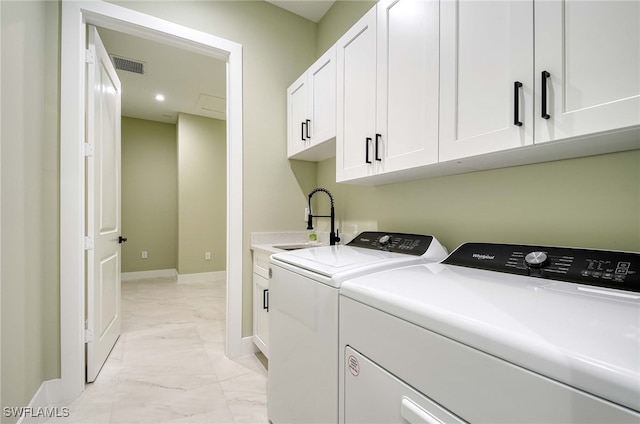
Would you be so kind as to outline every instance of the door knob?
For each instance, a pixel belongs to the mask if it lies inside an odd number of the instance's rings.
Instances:
[[[118,242],[119,243],[121,244],[127,241],[127,238],[120,236],[119,235]]]

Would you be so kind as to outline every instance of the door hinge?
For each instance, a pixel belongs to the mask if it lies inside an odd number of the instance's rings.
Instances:
[[[93,331],[89,329],[85,329],[84,332],[84,343],[86,343],[93,342],[94,338],[93,333]]]
[[[94,248],[94,242],[92,237],[88,236],[84,238],[84,250],[93,250]]]
[[[95,153],[95,149],[93,144],[85,143],[84,146],[84,156],[87,157],[93,157]]]
[[[85,62],[89,64],[94,64],[95,62],[95,50],[90,48],[85,50]]]

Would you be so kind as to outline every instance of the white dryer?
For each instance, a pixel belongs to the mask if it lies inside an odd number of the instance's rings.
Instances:
[[[340,370],[340,422],[357,423],[429,422],[554,423],[640,423],[640,254],[542,246],[467,243],[459,247],[442,263],[410,266],[360,277],[342,283],[340,300],[340,348],[342,355]]]
[[[339,289],[343,281],[369,273],[406,265],[439,261],[447,256],[446,250],[433,236],[408,234],[375,232],[363,232],[347,245],[325,246],[291,251],[272,255],[270,263],[269,313],[270,352],[268,372],[268,417],[274,424],[291,423],[335,423],[338,419],[338,337]]]

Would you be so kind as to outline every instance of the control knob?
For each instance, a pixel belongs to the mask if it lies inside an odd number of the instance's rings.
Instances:
[[[549,264],[548,256],[545,252],[537,251],[528,253],[525,257],[525,261],[526,265],[530,268],[537,269],[542,268]]]
[[[391,240],[391,236],[389,235],[384,235],[380,237],[378,241],[380,245],[381,246],[383,247],[389,245],[389,244]]]

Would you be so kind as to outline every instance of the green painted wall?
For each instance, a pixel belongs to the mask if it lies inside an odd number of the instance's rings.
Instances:
[[[316,165],[310,162],[288,161],[286,157],[286,88],[313,63],[316,57],[316,24],[261,0],[255,1],[113,1],[121,6],[200,30],[242,44],[243,48],[243,126],[244,184],[243,203],[243,232],[244,248],[242,281],[229,281],[228,284],[241,284],[243,293],[243,336],[252,335],[252,268],[249,236],[251,232],[264,231],[305,230],[301,217],[306,201],[307,187],[315,187]]]
[[[318,25],[317,34],[317,55],[318,57],[330,47],[354,24],[369,10],[377,3],[377,0],[361,0],[355,1],[351,0],[345,1],[339,0],[329,9]]]
[[[177,269],[179,274],[185,274],[221,271],[226,269],[226,121],[179,113],[178,122],[178,251]],[[205,252],[211,252],[211,259],[205,259]]]
[[[60,377],[59,285],[59,229],[58,197],[59,187],[58,156],[58,125],[59,119],[58,64],[59,48],[58,25],[59,4],[55,2],[17,2],[1,1],[0,5],[1,25],[1,142],[0,146],[1,194],[1,255],[0,259],[1,299],[1,361],[0,365],[1,385],[1,406],[26,406],[43,381]],[[3,412],[2,422],[16,422],[18,417],[5,417]]]
[[[329,188],[336,199],[336,212],[344,232],[352,232],[357,224],[359,232],[366,229],[433,233],[451,250],[466,241],[511,242],[545,244],[640,251],[640,151],[626,152],[479,172],[373,187],[335,183],[335,158],[318,164],[317,185]],[[359,2],[337,1],[318,26],[318,53],[324,51],[373,5]]]
[[[640,251],[640,151],[619,153],[463,174],[380,186],[361,186],[335,183],[335,159],[326,160],[318,165],[318,183],[332,191],[336,200],[336,212],[344,232],[353,231],[353,225],[358,225],[358,230],[373,229],[434,234],[450,251],[465,241],[512,242]]]
[[[177,245],[177,132],[176,125],[132,118],[122,117],[122,233],[129,239],[122,247],[122,272],[176,269]],[[149,254],[147,260],[141,257],[142,250]]]

